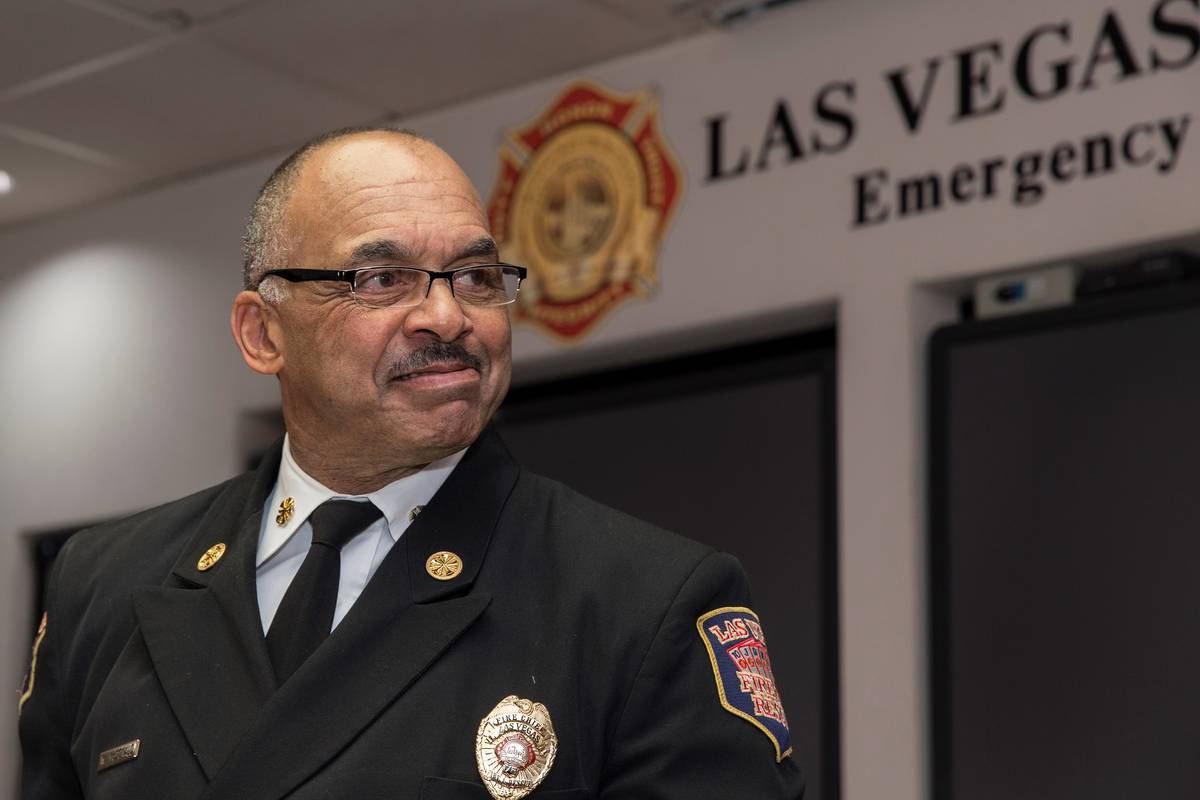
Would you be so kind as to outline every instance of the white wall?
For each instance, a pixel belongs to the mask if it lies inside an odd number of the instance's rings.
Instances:
[[[1072,43],[1043,42],[1045,58],[1073,52],[1078,76],[1100,24],[1104,7],[1090,0],[989,2],[952,0],[812,0],[726,33],[713,34],[596,67],[580,75],[625,92],[653,86],[661,101],[663,127],[685,171],[684,198],[661,251],[662,288],[652,300],[626,303],[572,349],[525,328],[514,337],[518,379],[574,370],[629,357],[699,348],[784,328],[802,328],[835,314],[839,331],[843,763],[846,800],[915,800],[929,795],[924,653],[923,354],[927,331],[955,314],[942,285],[989,272],[1185,237],[1200,230],[1200,66],[1113,83],[1111,66],[1097,70],[1096,88],[1039,103],[1018,96],[1006,68],[994,67],[993,81],[1008,88],[1003,112],[951,125],[953,62],[943,63],[920,134],[906,133],[883,75],[911,63],[916,86],[926,59],[995,38],[1010,56],[1026,33],[1042,23],[1069,21]],[[122,513],[216,482],[236,470],[234,427],[238,412],[274,403],[274,386],[243,368],[225,327],[229,300],[238,287],[237,242],[242,214],[274,158],[0,236],[0,372],[5,376],[0,421],[0,534],[11,593],[0,631],[0,652],[14,654],[27,643],[27,579],[17,547],[20,532]],[[1052,187],[1037,206],[1018,208],[1005,196],[862,229],[852,227],[853,175],[879,166],[899,175],[975,162],[1188,112],[1194,119],[1170,174],[1139,167]],[[705,118],[726,113],[728,142],[758,145],[776,98],[788,98],[803,129],[813,93],[835,79],[855,81],[856,137],[845,151],[774,167],[766,172],[705,185]],[[454,153],[486,195],[497,166],[496,146],[503,134],[535,117],[572,76],[560,77],[405,122]],[[1151,0],[1111,0],[1143,63],[1152,45],[1177,58],[1187,47],[1151,34]],[[0,659],[0,685],[18,685],[22,658]],[[0,771],[14,774],[15,737],[6,730]],[[1200,12],[1189,0],[1176,0],[1170,14],[1196,22]]]
[[[228,332],[229,300],[241,286],[237,229],[263,171],[259,165],[29,227],[0,238],[0,373],[3,377],[0,408],[0,558],[5,575],[0,634],[0,685],[12,688],[13,710],[30,640],[30,557],[21,533],[75,525],[126,514],[219,481],[238,471],[234,430],[240,410],[278,405],[272,383],[254,376],[242,364]],[[0,728],[0,786],[10,786],[17,766],[15,725]]]

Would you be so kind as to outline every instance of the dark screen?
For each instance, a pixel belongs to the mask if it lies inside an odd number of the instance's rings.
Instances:
[[[944,459],[934,483],[934,592],[939,800],[1090,800],[1200,798],[1200,500],[1200,307],[1175,304],[1128,313],[1061,315],[1055,323],[1024,331],[1016,326],[984,337],[945,335],[942,406],[942,435],[933,457]]]
[[[764,624],[799,763],[808,777],[808,798],[830,800],[836,797],[836,566],[832,511],[833,489],[832,347],[822,353],[757,358],[777,348],[753,348],[742,356],[690,360],[688,364],[603,376],[555,392],[549,400],[534,387],[510,397],[498,428],[518,460],[528,468],[561,481],[606,504],[735,555],[745,567],[752,584],[754,607]]]

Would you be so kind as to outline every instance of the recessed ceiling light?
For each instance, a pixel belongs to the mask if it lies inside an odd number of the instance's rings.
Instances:
[[[13,181],[9,173],[0,169],[0,195],[9,194],[13,188]]]

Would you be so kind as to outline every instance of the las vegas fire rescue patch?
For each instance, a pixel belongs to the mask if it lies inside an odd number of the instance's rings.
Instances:
[[[697,627],[711,660],[721,705],[731,713],[746,720],[764,732],[774,744],[777,762],[792,753],[789,728],[772,670],[765,636],[757,614],[746,607],[726,607],[713,610],[698,618]]]

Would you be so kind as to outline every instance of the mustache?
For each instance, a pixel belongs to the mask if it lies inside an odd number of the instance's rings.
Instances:
[[[397,359],[388,370],[387,379],[391,380],[436,364],[451,362],[482,372],[483,359],[471,352],[459,342],[446,342],[433,341],[424,344]]]

